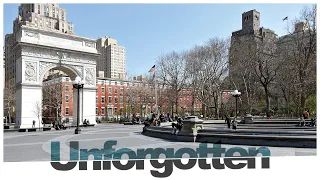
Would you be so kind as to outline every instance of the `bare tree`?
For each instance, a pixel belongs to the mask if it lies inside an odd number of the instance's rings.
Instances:
[[[271,35],[270,37],[264,37],[262,36],[260,40],[257,41],[256,51],[255,52],[256,56],[255,57],[257,58],[253,58],[252,64],[254,71],[253,71],[257,78],[257,79],[263,88],[264,89],[266,106],[266,116],[269,117],[271,116],[270,111],[270,102],[271,94],[270,87],[274,81],[278,72],[279,68],[283,65],[279,59],[279,57],[277,49],[275,42],[276,40],[275,36]]]
[[[33,112],[35,116],[36,114],[36,116],[38,120],[39,132],[40,130],[40,126],[41,126],[40,122],[41,124],[42,114],[42,107],[41,102],[39,102],[37,101],[34,105]]]
[[[229,60],[229,74],[230,82],[232,87],[239,90],[242,94],[240,98],[240,101],[243,112],[244,111],[247,113],[252,113],[253,106],[256,101],[256,96],[259,85],[259,83],[254,73],[254,69],[253,68],[252,63],[256,58],[257,46],[256,41],[257,41],[256,37],[249,35],[244,35],[240,36],[236,36],[232,37],[231,42],[231,46]]]
[[[48,81],[43,83],[44,85],[42,90],[43,92],[43,100],[42,100],[44,108],[45,111],[49,111],[49,115],[51,116],[51,115],[55,114],[57,121],[62,115],[62,103],[67,101],[71,102],[72,98],[72,93],[66,97],[65,93],[70,92],[72,91],[72,87],[68,87],[70,86],[65,82],[62,82],[61,76],[56,76],[52,77],[52,79]]]
[[[218,101],[221,89],[221,85],[223,80],[226,76],[228,65],[228,56],[229,40],[227,39],[212,38],[203,46],[197,46],[189,52],[188,65],[189,82],[198,100],[202,103],[204,108],[214,108],[214,113],[216,117],[219,117],[219,106]],[[206,112],[207,111],[203,110],[204,115],[206,116]]]
[[[307,7],[301,11],[300,17],[293,20],[292,31],[288,27],[289,35],[282,37],[279,41],[279,45],[281,49],[282,53],[281,54],[282,58],[287,60],[285,68],[291,71],[287,74],[281,74],[285,76],[289,76],[292,80],[291,88],[294,90],[292,94],[293,101],[296,105],[296,114],[300,113],[305,107],[306,99],[311,95],[316,93],[316,40],[317,42],[316,33],[316,23],[316,14],[317,8],[315,4],[311,8]]]
[[[178,106],[179,92],[185,87],[187,78],[186,64],[187,54],[186,52],[178,53],[174,51],[172,52],[167,54],[159,57],[156,67],[157,67],[157,75],[156,75],[159,83],[164,85],[169,89],[171,89],[173,97],[171,102],[170,103],[171,107],[175,106],[175,112],[177,115],[178,111]],[[173,117],[173,107],[171,113]]]
[[[15,87],[13,83],[8,83],[4,90],[4,106],[6,110],[7,116],[8,114],[9,123],[11,123],[11,119],[15,114],[15,106],[16,102],[15,95]],[[6,119],[6,123],[8,123],[7,121],[7,117]]]

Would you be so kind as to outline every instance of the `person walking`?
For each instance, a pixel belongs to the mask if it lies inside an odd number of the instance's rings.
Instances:
[[[229,118],[226,114],[225,118],[226,116],[226,120],[225,120],[227,124],[228,129],[230,129],[231,123],[231,121],[230,116]]]
[[[305,121],[304,116],[301,116],[300,119],[300,124],[301,128],[303,126],[305,126]]]
[[[35,128],[35,125],[36,121],[34,119],[32,122],[32,128]]]

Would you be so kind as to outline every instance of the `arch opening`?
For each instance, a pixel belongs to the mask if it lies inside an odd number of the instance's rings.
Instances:
[[[40,80],[42,84],[42,100],[41,98],[42,120],[43,126],[54,124],[69,124],[73,122],[74,118],[74,110],[76,110],[74,106],[76,102],[78,96],[78,92],[73,93],[73,87],[72,82],[77,76],[82,77],[77,71],[72,68],[66,66],[62,66],[52,65],[47,68],[41,76]],[[83,95],[79,93],[80,97]]]

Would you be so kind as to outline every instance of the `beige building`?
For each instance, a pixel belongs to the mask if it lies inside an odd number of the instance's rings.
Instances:
[[[5,82],[6,86],[11,83],[15,84],[16,74],[16,61],[20,56],[21,54],[19,49],[13,49],[16,42],[16,33],[21,25],[25,25],[30,27],[37,28],[50,32],[51,31],[64,33],[74,35],[74,25],[66,21],[66,9],[60,8],[58,3],[48,4],[50,3],[44,4],[34,3],[32,4],[20,4],[19,9],[18,17],[14,20],[13,25],[13,33],[5,35],[5,45],[4,50],[6,53],[4,61],[5,61]]]
[[[57,30],[63,32],[63,33],[74,34],[74,26],[73,24],[66,21],[66,10],[62,8],[60,8],[58,3],[49,4],[49,3],[45,4],[36,3],[32,4],[21,4],[19,7],[19,16],[15,23],[20,23],[21,21],[25,21],[26,23],[30,23],[31,26],[37,27],[41,29],[52,30]]]
[[[97,76],[100,77],[105,76],[103,77],[110,78],[121,79],[121,80],[125,79],[126,65],[126,56],[125,47],[117,45],[117,40],[111,38],[106,36],[106,37],[98,39],[97,41],[97,45],[96,45],[98,53],[100,53],[100,58],[98,62],[97,63]]]

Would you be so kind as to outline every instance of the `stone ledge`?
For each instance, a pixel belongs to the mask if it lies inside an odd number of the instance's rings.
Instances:
[[[239,134],[243,133],[260,134],[291,134],[308,135],[316,135],[316,131],[297,131],[283,130],[285,131],[279,130],[275,130],[271,129],[267,130],[261,129],[262,130],[250,129],[237,129],[236,131],[229,129],[203,129],[198,131],[198,135],[200,133],[230,133]]]
[[[202,133],[198,132],[195,142],[219,143],[222,144],[244,145],[259,146],[289,147],[304,148],[316,148],[316,136],[313,137],[309,136],[272,136],[268,135],[268,136],[261,135],[227,134],[222,134]],[[148,136],[165,139],[173,141],[194,142],[194,136],[190,133],[184,133],[182,132],[177,135],[172,134],[170,128],[164,128],[158,127],[156,128],[147,128],[143,134]]]

